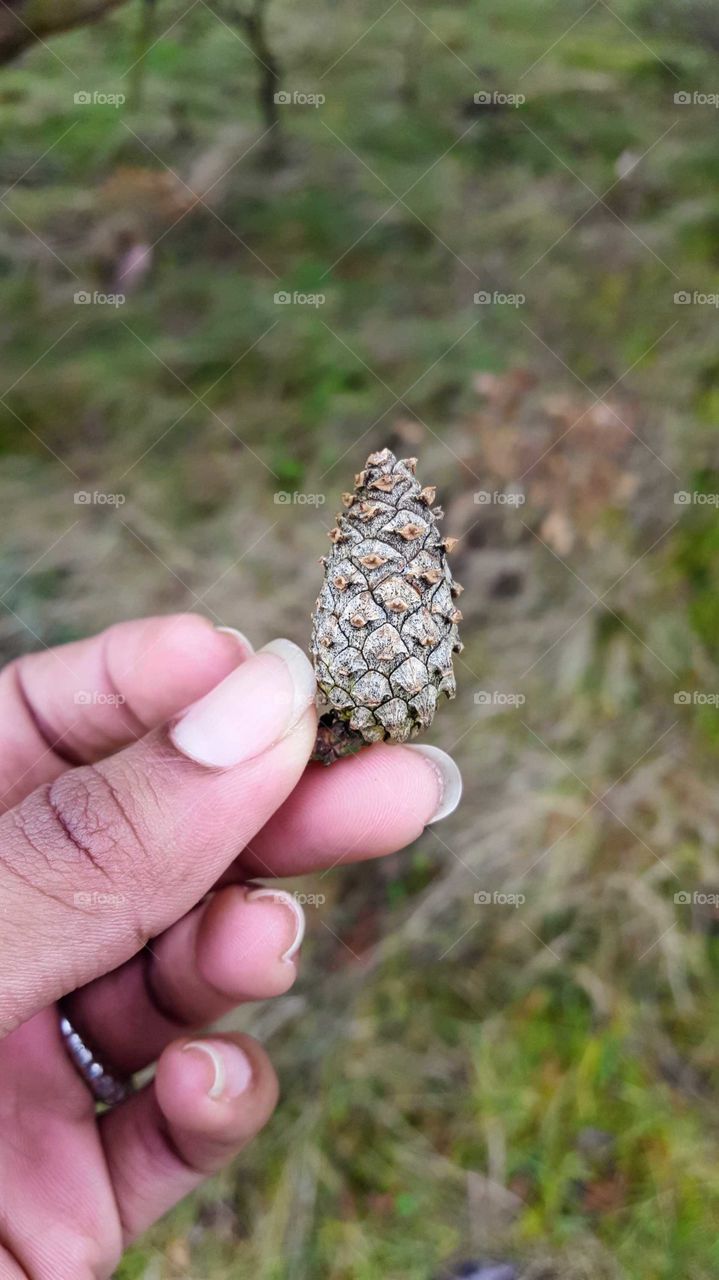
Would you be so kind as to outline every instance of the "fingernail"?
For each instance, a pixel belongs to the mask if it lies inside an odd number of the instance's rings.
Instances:
[[[247,896],[247,901],[256,901],[262,899],[271,899],[288,909],[294,917],[295,933],[292,943],[280,956],[282,962],[291,963],[301,947],[305,932],[306,922],[304,910],[295,896],[287,891],[259,885],[250,887]]]
[[[252,654],[255,652],[254,647],[246,635],[239,630],[235,628],[227,626],[216,626],[215,629],[218,633],[230,636],[237,641],[238,645],[248,654]]]
[[[282,661],[289,672],[292,683],[294,699],[288,728],[292,727],[300,718],[308,707],[314,703],[317,692],[316,678],[311,664],[307,656],[299,646],[289,640],[282,638],[274,640],[263,646],[259,653],[273,655]]]
[[[203,1040],[188,1042],[183,1048],[183,1052],[192,1051],[204,1055],[212,1065],[212,1077],[206,1094],[214,1100],[235,1098],[246,1090],[252,1079],[252,1068],[249,1058],[237,1045],[227,1042]]]
[[[408,744],[408,748],[424,756],[431,766],[439,783],[439,800],[435,813],[428,819],[428,825],[446,817],[457,808],[462,794],[462,779],[460,771],[456,763],[447,753],[436,747],[424,744]]]
[[[195,762],[214,768],[231,767],[258,756],[291,732],[316,697],[316,682],[311,664],[300,648],[288,640],[280,639],[272,642],[257,653],[252,655],[211,691],[181,714],[170,730],[170,737],[177,749]]]

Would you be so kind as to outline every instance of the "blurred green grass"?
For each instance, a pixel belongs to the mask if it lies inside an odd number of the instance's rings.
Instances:
[[[249,51],[203,6],[161,5],[156,42],[136,69],[139,5],[36,50],[1,75],[0,273],[3,297],[0,495],[17,516],[7,534],[0,641],[7,656],[145,610],[190,607],[304,642],[330,506],[368,450],[389,438],[421,456],[458,526],[467,500],[464,691],[436,729],[463,764],[467,799],[453,821],[387,864],[314,878],[329,902],[312,920],[299,990],[269,1011],[243,1010],[240,1021],[268,1041],[283,1080],[283,1109],[255,1148],[127,1255],[120,1278],[430,1280],[450,1257],[492,1252],[518,1259],[531,1277],[711,1280],[717,1273],[717,940],[673,900],[676,890],[717,884],[716,706],[675,706],[675,689],[712,689],[717,672],[716,506],[674,507],[673,490],[717,492],[715,311],[673,303],[677,290],[719,291],[716,111],[673,103],[677,90],[714,91],[713,12],[698,4],[504,2],[357,6],[272,0],[269,26],[286,88],[326,94],[324,106],[281,108],[279,153],[268,155],[255,103],[256,71]],[[633,428],[605,496],[598,491],[602,436],[566,439],[568,472],[535,462],[525,509],[496,519],[471,504],[471,489],[507,482],[497,451],[506,446],[518,480],[522,445],[559,396],[580,397],[576,416],[621,379],[619,410]],[[120,308],[73,305],[76,289],[110,291],[121,231],[154,247],[149,275]],[[539,389],[488,411],[474,377],[531,369]],[[471,689],[526,688],[527,707],[480,720]],[[322,490],[329,504],[315,512],[272,505],[277,488]],[[72,506],[77,487],[124,493],[118,513]],[[485,111],[472,103],[478,88],[527,95],[522,107]],[[123,108],[75,106],[76,90],[130,93]],[[474,305],[478,288],[526,294],[522,307]],[[326,294],[319,308],[276,305],[277,290]],[[523,891],[523,906],[477,905],[476,892]],[[572,526],[567,549],[546,529],[557,513]],[[521,581],[515,598],[495,585],[503,572]],[[614,581],[610,613],[591,604]],[[190,192],[219,181],[192,210]]]

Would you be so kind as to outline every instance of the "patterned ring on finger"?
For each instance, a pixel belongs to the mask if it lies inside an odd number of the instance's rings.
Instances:
[[[66,1051],[75,1068],[89,1089],[96,1103],[111,1107],[125,1100],[135,1089],[131,1078],[123,1078],[112,1073],[100,1062],[64,1013],[60,1007],[60,1031]]]

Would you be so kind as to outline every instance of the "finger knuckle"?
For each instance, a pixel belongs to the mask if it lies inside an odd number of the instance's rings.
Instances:
[[[147,863],[145,844],[137,817],[137,805],[132,801],[133,787],[115,785],[104,771],[93,765],[64,774],[52,784],[48,792],[48,803],[59,826],[78,855],[106,874],[116,873],[128,865],[136,868]]]
[[[136,806],[131,799],[132,788],[116,786],[103,771],[93,765],[66,772],[48,786],[35,793],[16,810],[16,823],[26,841],[55,868],[89,866],[104,877],[115,881],[129,865],[135,869],[148,863],[141,827],[137,820]]]

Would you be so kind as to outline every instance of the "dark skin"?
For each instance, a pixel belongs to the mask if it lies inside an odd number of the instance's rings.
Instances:
[[[277,1100],[277,1082],[265,1051],[248,1037],[200,1031],[239,1003],[284,993],[295,980],[303,912],[291,893],[248,885],[251,876],[293,875],[394,851],[417,837],[443,801],[438,768],[413,748],[376,746],[331,767],[308,763],[317,732],[313,675],[305,657],[287,641],[255,655],[244,637],[222,633],[199,617],[180,615],[121,624],[93,639],[27,656],[0,673],[0,903],[0,1280],[94,1280],[111,1275],[126,1244],[252,1140],[269,1118]],[[153,1082],[100,1117],[59,1036],[58,1000],[98,1058],[122,1076],[156,1062]]]

